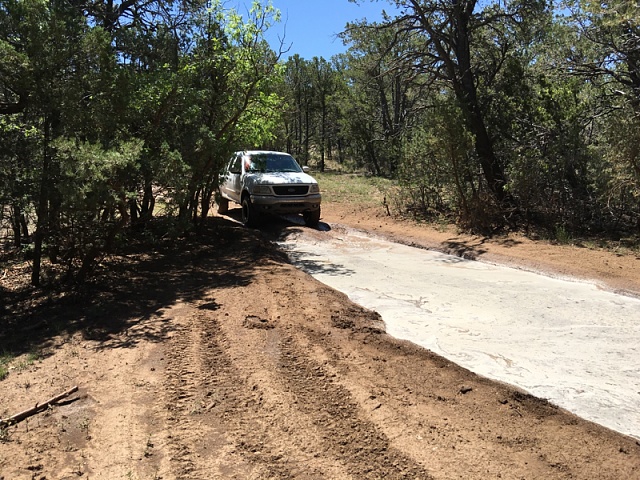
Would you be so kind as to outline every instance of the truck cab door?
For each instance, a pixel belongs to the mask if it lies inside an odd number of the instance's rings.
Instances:
[[[231,198],[237,203],[240,203],[241,199],[241,195],[242,183],[241,179],[242,175],[242,155],[238,153],[235,157],[232,162],[229,170],[231,183],[230,185],[231,189],[230,194]]]
[[[241,169],[242,155],[236,155],[230,160],[223,179],[221,183],[221,188],[223,195],[235,202],[240,204],[241,184],[241,177],[242,171]]]

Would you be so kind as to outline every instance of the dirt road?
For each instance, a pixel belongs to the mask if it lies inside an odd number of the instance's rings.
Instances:
[[[385,335],[380,318],[291,266],[261,234],[218,219],[202,236],[189,238],[179,245],[158,245],[153,254],[133,252],[113,260],[105,275],[83,294],[53,299],[28,315],[20,314],[18,299],[11,299],[16,315],[2,320],[0,343],[25,352],[14,360],[8,377],[0,382],[0,414],[3,418],[78,384],[80,392],[67,401],[1,432],[0,478],[9,479],[354,479],[456,479],[640,479],[640,446],[636,441],[580,419],[541,400],[477,376],[421,348]],[[37,359],[29,362],[29,353],[36,351]]]

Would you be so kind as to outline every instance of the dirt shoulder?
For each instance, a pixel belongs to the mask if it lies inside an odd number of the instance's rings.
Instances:
[[[640,477],[640,446],[636,439],[619,435],[509,387],[481,378],[423,349],[387,336],[380,318],[291,266],[260,231],[247,230],[218,216],[203,233],[174,244],[159,243],[153,250],[133,250],[111,260],[100,277],[82,293],[48,299],[38,307],[25,307],[26,295],[3,290],[13,315],[1,318],[0,345],[16,354],[7,377],[0,382],[0,416],[4,418],[78,384],[78,394],[19,424],[0,430],[0,479],[127,479],[360,479],[364,478],[463,479],[628,479]],[[437,236],[414,236],[412,227],[372,213],[358,223],[348,210],[325,208],[324,221],[350,223],[425,246],[438,245]],[[493,255],[517,251],[525,242],[494,249],[492,242],[446,236],[438,248],[448,249],[459,243],[475,256],[497,262]],[[608,286],[633,290],[637,280]],[[543,255],[530,257],[539,262]]]

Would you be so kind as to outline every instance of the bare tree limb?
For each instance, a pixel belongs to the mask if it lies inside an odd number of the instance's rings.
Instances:
[[[4,428],[16,424],[25,419],[47,409],[48,407],[57,403],[78,390],[78,386],[75,386],[60,394],[55,396],[44,402],[35,404],[35,406],[14,415],[5,419],[0,419],[0,428]]]

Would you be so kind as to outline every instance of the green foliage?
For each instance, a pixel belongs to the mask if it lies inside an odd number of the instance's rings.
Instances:
[[[79,8],[76,3],[8,0],[0,5],[0,204],[16,212],[16,220],[25,212],[37,211],[37,226],[31,251],[34,258],[34,283],[38,283],[41,256],[47,252],[52,262],[66,261],[68,273],[76,271],[79,281],[87,275],[98,257],[114,245],[127,223],[147,222],[151,217],[160,191],[165,214],[179,214],[186,222],[206,215],[221,164],[232,150],[272,142],[279,117],[279,98],[275,90],[279,78],[278,53],[271,50],[262,35],[280,16],[271,4],[254,3],[246,17],[218,2],[203,2],[155,0],[147,3],[91,4]],[[29,237],[17,220],[13,224],[17,246]]]
[[[422,127],[413,131],[411,137],[407,140],[398,177],[401,186],[399,202],[404,205],[407,212],[415,216],[425,218],[458,212],[462,215],[469,216],[469,203],[473,194],[469,181],[473,174],[473,167],[470,163],[469,153],[472,147],[472,137],[466,130],[462,119],[451,98],[445,96],[434,101],[434,106]]]
[[[0,355],[0,381],[4,380],[9,374],[9,365],[12,361],[14,357],[11,355],[4,353]]]
[[[542,226],[553,234],[555,224],[576,232],[637,228],[640,223],[638,203],[638,117],[640,106],[638,9],[628,2],[567,2],[573,12],[553,18],[546,2],[525,0],[504,2],[395,2],[402,12],[382,25],[352,24],[342,36],[352,44],[344,66],[348,87],[342,107],[342,128],[349,140],[348,152],[375,173],[395,173],[402,185],[397,201],[400,210],[423,216],[448,215],[467,227],[490,231],[506,225],[512,227]],[[404,101],[402,111],[413,112],[398,124],[397,134],[386,136],[394,130],[384,121],[384,98]],[[398,170],[388,169],[385,158],[400,159]]]
[[[352,23],[342,35],[350,50],[332,59],[291,57],[284,63],[263,37],[281,18],[270,2],[254,2],[246,14],[226,7],[223,1],[153,0],[149,2],[91,3],[8,0],[0,3],[0,205],[16,246],[33,257],[34,283],[38,283],[41,257],[66,265],[69,276],[81,281],[102,255],[120,241],[128,224],[143,228],[160,205],[162,214],[180,217],[173,225],[190,226],[207,216],[220,169],[231,151],[244,148],[275,148],[292,152],[302,163],[356,170],[398,180],[398,188],[385,187],[381,197],[397,211],[423,217],[447,217],[468,228],[489,232],[502,227],[542,227],[552,237],[573,236],[577,231],[635,233],[640,223],[640,36],[637,5],[623,1],[566,0],[564,13],[554,19],[546,1],[534,0],[441,2],[396,0],[400,14],[379,24]],[[353,201],[364,200],[354,190]]]
[[[634,231],[640,223],[640,205],[637,192],[640,187],[637,148],[640,129],[640,69],[639,56],[640,34],[639,9],[635,3],[616,0],[608,2],[597,2],[578,0],[564,2],[572,13],[563,19],[562,26],[574,36],[573,43],[558,47],[568,61],[566,65],[588,85],[580,91],[581,98],[586,99],[590,107],[589,115],[592,119],[584,142],[592,159],[584,175],[591,191],[589,206],[591,215],[587,224],[602,231]]]
[[[56,190],[59,201],[57,207],[56,230],[52,238],[55,243],[54,249],[55,255],[59,254],[65,259],[69,276],[78,264],[89,268],[99,253],[111,248],[118,232],[123,224],[128,220],[130,200],[136,195],[131,179],[135,178],[143,145],[141,141],[124,142],[109,149],[104,149],[101,145],[70,140],[60,138],[53,143],[57,167]]]
[[[90,217],[97,217],[105,210],[114,210],[119,202],[126,201],[127,196],[134,194],[129,189],[129,180],[136,171],[142,147],[142,141],[125,142],[107,150],[100,145],[86,142],[81,143],[73,140],[60,139],[53,144],[59,164],[59,171],[58,188],[67,211]]]
[[[559,244],[563,245],[567,245],[571,243],[572,239],[570,234],[567,230],[565,226],[561,225],[555,227],[555,239]]]

